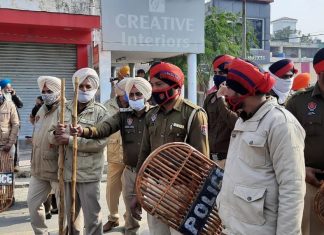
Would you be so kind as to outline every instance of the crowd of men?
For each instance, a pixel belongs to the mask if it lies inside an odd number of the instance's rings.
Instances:
[[[299,74],[292,61],[285,58],[272,64],[267,72],[253,62],[227,55],[219,55],[213,60],[214,83],[201,108],[180,96],[185,77],[180,67],[164,62],[156,62],[151,66],[145,79],[145,71],[139,71],[138,77],[129,77],[130,71],[128,66],[121,67],[113,84],[115,96],[102,105],[94,100],[99,86],[99,77],[94,69],[83,68],[75,72],[71,80],[79,79],[77,106],[77,126],[72,127],[73,101],[65,101],[64,124],[57,124],[60,116],[61,79],[50,76],[41,76],[37,80],[43,104],[33,116],[34,128],[32,142],[31,177],[27,200],[33,231],[37,234],[47,234],[48,230],[45,221],[44,203],[52,190],[55,194],[59,206],[58,164],[59,146],[64,145],[64,188],[67,226],[70,234],[81,234],[85,228],[85,234],[102,234],[119,225],[118,203],[121,193],[126,207],[125,218],[125,234],[138,234],[141,216],[141,209],[135,190],[136,175],[146,158],[159,146],[172,142],[186,142],[217,163],[225,171],[222,186],[216,202],[224,234],[290,234],[319,235],[324,234],[324,226],[316,216],[313,206],[314,197],[321,184],[324,174],[324,47],[316,53],[313,63],[317,76],[316,85],[310,86],[310,74]],[[11,100],[3,87],[0,93],[1,143],[2,151],[10,151],[13,156],[19,125],[19,119],[14,101],[15,93],[11,92]],[[73,138],[77,134],[78,152],[76,186],[76,218],[74,222],[70,221]],[[109,210],[108,221],[103,226],[100,202],[100,182],[106,156],[108,163],[106,197]],[[151,235],[181,234],[157,218],[148,214],[148,224]]]

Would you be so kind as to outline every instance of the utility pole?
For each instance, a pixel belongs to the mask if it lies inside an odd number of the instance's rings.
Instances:
[[[246,56],[246,0],[242,0],[242,56],[245,60]]]

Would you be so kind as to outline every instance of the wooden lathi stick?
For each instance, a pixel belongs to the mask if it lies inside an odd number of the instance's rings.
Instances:
[[[72,179],[71,188],[72,186],[71,192],[72,196],[71,211],[71,224],[72,222],[70,229],[72,229],[75,221],[75,209],[76,189],[76,179],[77,153],[78,149],[77,140],[77,134],[73,134],[73,152],[72,171]],[[72,123],[73,127],[77,127],[77,111],[78,101],[79,79],[77,76],[75,79],[74,88],[75,86],[73,102],[72,119]]]
[[[60,201],[59,208],[59,235],[63,235],[64,231],[64,145],[60,145],[59,148],[59,197]],[[60,124],[64,125],[65,105],[65,79],[61,79],[61,86],[60,107]]]

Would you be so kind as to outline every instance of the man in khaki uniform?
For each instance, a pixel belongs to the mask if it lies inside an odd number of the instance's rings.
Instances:
[[[58,167],[58,147],[49,143],[49,131],[51,126],[56,124],[58,120],[59,103],[60,99],[61,80],[55,77],[47,76],[40,76],[37,81],[44,103],[35,116],[34,128],[32,142],[33,147],[31,161],[31,178],[27,198],[27,202],[31,220],[31,224],[35,234],[48,234],[48,229],[45,223],[45,212],[43,204],[52,190],[53,190],[59,203]]]
[[[302,225],[302,235],[324,235],[324,224],[319,219],[314,210],[314,198],[316,193],[320,186],[320,181],[324,179],[324,101],[324,47],[315,54],[313,62],[314,68],[318,76],[315,86],[309,88],[304,91],[299,92],[292,96],[288,101],[286,107],[299,121],[306,131],[305,148],[304,155],[305,153],[306,177],[306,189],[305,204]]]
[[[228,149],[231,131],[233,130],[235,123],[238,118],[238,115],[235,111],[231,110],[229,105],[225,99],[226,87],[224,84],[226,80],[228,70],[227,67],[231,62],[235,58],[231,56],[224,54],[216,57],[213,62],[214,74],[215,91],[211,92],[206,98],[204,102],[203,107],[206,111],[208,118],[208,134],[210,153],[210,158],[216,162],[220,167],[224,168]]]
[[[70,215],[71,201],[71,180],[72,174],[73,144],[73,137],[70,135],[69,130],[66,126],[72,124],[72,116],[73,102],[67,102],[65,110],[65,125],[60,124],[56,126],[55,131],[51,132],[51,144],[65,144],[64,178],[65,184],[65,202],[69,229],[69,233],[76,235],[82,233],[84,228],[87,235],[101,235],[103,231],[101,210],[100,201],[100,184],[104,163],[104,150],[107,145],[107,138],[103,138],[95,140],[91,140],[79,137],[77,138],[78,148],[78,154],[76,172],[76,196],[75,205],[76,203],[75,213],[77,222],[71,227]],[[72,80],[73,85],[76,77],[79,77],[79,87],[73,87],[78,90],[78,100],[77,107],[78,111],[77,118],[77,124],[84,126],[92,126],[103,120],[106,110],[104,106],[94,100],[95,95],[99,87],[99,78],[96,72],[90,68],[82,68],[74,73]],[[84,227],[80,218],[81,214],[80,211],[82,207],[84,218]]]
[[[144,126],[144,118],[150,108],[149,104],[146,101],[150,99],[152,90],[150,83],[142,78],[137,77],[127,79],[126,88],[125,86],[126,93],[129,98],[130,109],[126,110],[122,108],[119,112],[93,127],[85,128],[79,127],[78,134],[86,138],[100,138],[108,136],[117,131],[120,130],[123,141],[124,156],[123,161],[126,166],[123,172],[122,178],[123,196],[126,208],[125,221],[125,235],[132,235],[137,234],[140,225],[136,219],[132,217],[130,208],[132,199],[135,192],[134,192],[136,176],[135,168],[138,160],[139,147],[142,139]]]
[[[125,166],[123,162],[123,156],[122,139],[119,131],[109,136],[108,140],[107,151],[107,159],[108,165],[107,174],[106,201],[108,206],[109,212],[108,221],[103,227],[103,232],[108,232],[114,227],[119,226],[119,214],[118,212],[119,200],[122,190],[122,183],[121,179]],[[128,78],[124,78],[117,83],[114,88],[116,96],[108,101],[104,104],[107,110],[107,116],[112,116],[119,112],[120,109],[127,109],[128,105],[127,99],[125,97],[125,88],[126,82]]]
[[[282,234],[301,235],[301,223],[305,190],[305,185],[304,181],[305,173],[303,152],[305,132],[294,116],[278,104],[275,98],[266,96],[272,87],[275,81],[270,75],[249,62],[237,58],[230,64],[226,83],[233,93],[228,97],[230,102],[242,105],[242,111],[232,133],[221,189],[216,201],[220,217],[224,226],[223,234],[258,234],[267,235]]]
[[[184,75],[180,68],[170,63],[159,62],[150,68],[150,82],[152,86],[152,96],[158,106],[150,110],[145,117],[144,131],[137,167],[137,172],[145,160],[153,150],[164,144],[172,142],[186,142],[209,158],[209,151],[207,133],[207,117],[205,111],[198,106],[193,104],[189,101],[184,99],[180,96],[181,88],[184,83]],[[149,230],[151,235],[159,235],[180,234],[153,216],[148,215]],[[134,196],[132,206],[133,217],[141,219],[140,215],[133,209],[137,202]],[[189,121],[191,114],[193,119]]]
[[[0,147],[2,151],[9,152],[11,157],[14,157],[15,149],[15,144],[18,133],[19,127],[19,119],[17,111],[14,103],[5,99],[0,86],[0,125],[1,129],[0,136]]]

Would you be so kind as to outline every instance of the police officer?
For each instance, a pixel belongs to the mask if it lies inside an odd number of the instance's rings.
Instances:
[[[225,164],[225,161],[228,149],[231,131],[233,130],[235,123],[238,118],[238,114],[230,109],[228,104],[225,99],[227,88],[225,84],[226,79],[228,70],[227,67],[235,57],[224,54],[216,57],[213,62],[214,73],[214,77],[215,91],[206,96],[203,107],[206,110],[208,118],[208,131],[210,154],[210,158],[215,161],[220,167],[224,168]]]
[[[108,163],[107,170],[106,200],[109,211],[108,220],[103,227],[103,232],[108,232],[114,227],[119,226],[119,212],[118,214],[119,199],[122,192],[122,174],[124,170],[125,166],[123,162],[123,158],[122,137],[119,131],[109,136],[108,140],[107,151],[107,161]],[[121,79],[118,83],[114,84],[114,89],[116,96],[103,104],[107,109],[106,116],[112,116],[119,112],[119,110],[123,110],[129,106],[128,101],[125,90],[127,80],[132,78],[127,77]]]
[[[271,72],[272,77],[274,77],[276,81],[274,85],[274,86],[270,92],[270,96],[271,95],[277,98],[278,102],[279,103],[277,104],[284,105],[290,93],[290,91],[292,87],[293,81],[293,77],[298,71],[294,66],[294,62],[288,59],[282,59],[272,64],[269,68],[270,74]]]
[[[51,191],[54,191],[57,199],[59,200],[59,187],[57,171],[58,173],[58,147],[49,143],[49,133],[50,127],[58,122],[59,103],[60,99],[61,80],[58,78],[50,76],[40,76],[37,81],[44,103],[40,108],[35,117],[34,127],[32,141],[33,149],[32,147],[31,168],[31,178],[27,198],[27,202],[31,220],[31,224],[35,234],[47,234],[48,229],[45,223],[45,215],[42,203],[46,201]],[[49,218],[50,213],[49,208],[45,208],[46,218]]]
[[[137,165],[137,172],[145,160],[153,150],[164,144],[172,142],[186,142],[208,157],[209,153],[207,130],[207,117],[205,111],[201,108],[184,99],[180,96],[181,88],[184,83],[184,75],[180,68],[170,63],[159,62],[150,68],[150,82],[152,86],[152,97],[158,105],[149,112],[145,117],[144,133]],[[178,234],[178,232],[168,226],[155,217],[148,215],[148,222],[150,234],[155,235],[159,235]],[[136,200],[134,196],[132,208],[133,217],[140,219],[140,214],[135,210]]]
[[[100,199],[100,184],[104,163],[104,149],[107,145],[107,138],[101,138],[97,140],[91,140],[77,137],[78,151],[76,183],[75,210],[76,221],[73,227],[69,227],[69,234],[80,234],[85,227],[86,234],[98,235],[103,233]],[[105,107],[99,103],[95,102],[94,98],[99,86],[99,76],[92,68],[82,68],[74,73],[72,79],[73,85],[75,79],[79,77],[79,87],[73,87],[78,90],[77,113],[77,121],[79,125],[86,126],[91,126],[103,120],[106,112]],[[65,125],[60,124],[56,126],[55,131],[51,132],[50,139],[51,143],[56,145],[60,144],[65,145],[64,175],[65,187],[65,202],[66,208],[71,208],[71,198],[72,194],[71,187],[73,148],[73,139]],[[72,123],[73,100],[66,103],[65,114],[65,124],[68,125]],[[70,210],[66,210],[67,214],[68,225],[71,224]],[[84,227],[81,219],[81,207],[84,215]]]
[[[123,147],[123,161],[126,167],[123,172],[122,179],[122,192],[126,208],[125,225],[125,234],[128,235],[137,234],[140,225],[136,219],[132,217],[130,209],[131,201],[135,192],[134,193],[136,175],[135,168],[137,164],[140,145],[142,140],[144,125],[145,124],[144,120],[145,116],[150,109],[151,108],[147,101],[151,98],[152,89],[150,83],[146,80],[139,77],[129,78],[128,77],[125,89],[126,93],[129,98],[129,103],[130,109],[120,109],[120,111],[111,117],[109,117],[102,122],[92,127],[83,128],[79,125],[78,130],[78,134],[86,138],[100,138],[109,136],[119,130],[121,132]]]
[[[314,197],[320,185],[320,180],[323,180],[324,172],[324,156],[323,158],[324,150],[324,100],[324,48],[322,48],[314,55],[313,65],[317,75],[317,81],[315,86],[309,88],[304,91],[298,92],[289,99],[287,103],[286,108],[297,118],[304,128],[306,132],[305,147],[304,155],[305,153],[306,177],[306,189],[305,204],[302,225],[302,231],[303,235],[310,235],[314,234],[319,235],[324,235],[324,224],[321,223],[314,211],[313,205],[314,201]]]

